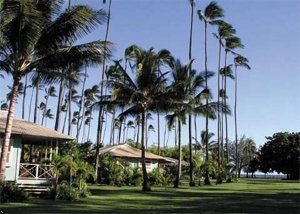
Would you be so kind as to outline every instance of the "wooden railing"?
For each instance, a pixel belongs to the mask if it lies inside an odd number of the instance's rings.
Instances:
[[[53,170],[54,166],[53,165],[45,164],[34,164],[24,163],[20,163],[19,176],[19,178],[24,179],[51,179],[55,178],[55,176]]]

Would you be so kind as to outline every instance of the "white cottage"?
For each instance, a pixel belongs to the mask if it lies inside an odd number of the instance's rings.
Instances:
[[[107,146],[100,149],[100,154],[109,153],[112,157],[116,157],[122,159],[127,162],[133,167],[141,167],[141,150],[136,148],[134,148],[127,144],[120,144],[122,145],[117,145]],[[145,152],[146,166],[146,168],[147,172],[151,172],[154,169],[158,167],[158,164],[174,164],[174,161],[168,158],[163,157],[149,152]]]
[[[58,151],[59,145],[65,142],[75,140],[71,137],[26,120],[20,119],[15,117],[13,121],[11,138],[9,146],[5,176],[5,181],[13,181],[19,184],[30,184],[34,185],[53,184],[55,180],[55,177],[52,170],[53,166],[50,164],[39,162],[39,159],[30,158],[31,160],[27,162],[23,162],[22,158],[24,153],[22,149],[28,144],[30,148],[34,147],[38,147],[41,149],[40,154],[44,160],[48,159],[50,162],[52,159],[52,154]],[[0,111],[0,155],[1,153],[1,147],[5,131],[7,115],[7,111]]]

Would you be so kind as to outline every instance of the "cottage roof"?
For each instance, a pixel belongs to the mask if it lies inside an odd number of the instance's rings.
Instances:
[[[45,127],[31,122],[29,121],[14,117],[13,121],[12,130],[12,134],[19,135],[21,135],[24,140],[37,141],[46,140],[50,140],[52,139],[61,142],[74,140],[74,138],[69,136]],[[7,111],[0,111],[0,133],[4,133],[5,131],[7,116]]]
[[[119,145],[107,146],[100,149],[100,154],[107,153],[115,157],[126,158],[132,158],[141,159],[141,150],[136,148],[134,148],[127,144],[123,144]],[[167,159],[166,158],[149,152],[145,152],[145,158],[148,159],[154,159],[159,161],[172,163],[172,161]]]

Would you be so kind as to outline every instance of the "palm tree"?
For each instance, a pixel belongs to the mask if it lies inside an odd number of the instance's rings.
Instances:
[[[99,150],[101,143],[102,136],[103,122],[103,110],[104,112],[102,105],[99,106],[98,120],[97,135],[96,142],[97,146],[97,150]],[[107,56],[105,55],[103,55],[103,59],[102,72],[100,83],[101,83],[100,96],[101,100],[104,95],[104,81],[106,70],[105,72],[106,66],[106,62]],[[108,39],[108,38],[110,23],[111,10],[112,0],[109,0],[109,4],[107,20],[106,26],[105,41],[104,39],[105,43]],[[98,176],[98,159],[96,159],[96,165],[95,163],[96,171],[95,169],[96,175],[96,182],[98,179],[97,180]],[[104,5],[106,1],[107,0],[103,0]],[[106,46],[103,47],[106,48]]]
[[[238,137],[237,118],[237,98],[238,82],[237,77],[238,79],[237,71],[237,67],[243,67],[249,70],[251,69],[249,65],[248,64],[248,59],[240,55],[238,55],[234,58],[235,68],[235,98],[234,111],[235,129],[235,141],[236,147],[235,145],[236,151],[236,157],[238,157],[238,151],[237,147]],[[236,178],[238,178],[238,171],[237,167],[236,168]],[[236,161],[236,166],[237,166],[238,166],[238,163]]]
[[[193,167],[192,148],[192,117],[193,116],[189,115],[189,157],[190,171],[189,169],[190,176],[190,180],[189,185],[191,186],[195,186],[194,178],[193,177]],[[192,45],[193,27],[193,23],[194,11],[195,1],[193,0],[189,0],[189,2],[191,6],[191,10],[190,25],[189,45],[189,61],[193,60],[192,59]],[[190,65],[189,71],[189,75],[191,74],[192,66],[192,62]],[[197,136],[197,133],[195,128],[195,136]],[[195,117],[195,127],[196,125],[196,115]]]
[[[233,52],[233,50],[237,48],[242,48],[244,47],[241,42],[240,38],[239,38],[235,36],[233,36],[225,38],[225,64],[224,68],[226,68],[224,74],[224,105],[226,105],[227,95],[227,91],[226,93],[227,88],[226,87],[227,81],[227,77],[229,76],[233,77],[231,69],[228,68],[231,68],[227,66],[227,56],[228,52],[235,54],[237,53]],[[225,131],[226,137],[225,135],[226,145],[226,149],[227,153],[226,158],[227,164],[229,161],[228,139],[228,125],[227,118],[227,114],[225,111]]]
[[[247,173],[246,177],[248,177],[249,168],[250,162],[251,161],[253,157],[256,152],[256,145],[252,138],[247,138],[246,137],[245,142],[243,149],[243,152],[245,155],[247,163],[248,161],[247,166],[247,170],[246,174]]]
[[[204,21],[205,29],[205,68],[206,76],[208,72],[207,61],[207,30],[208,24],[215,24],[214,21],[216,21],[217,18],[219,18],[223,17],[223,9],[218,6],[216,2],[212,2],[205,8],[204,15],[201,10],[198,10],[198,15],[200,20],[203,21]],[[205,184],[210,184],[209,177],[209,171],[207,168],[205,175]],[[208,135],[208,116],[206,116],[206,123],[205,121],[206,127],[206,135]],[[206,161],[208,161],[208,145],[207,147],[208,142],[206,142]],[[208,80],[206,77],[205,86],[207,90],[208,87]],[[206,106],[208,103],[208,97],[206,100]]]
[[[214,33],[214,35],[218,40],[219,44],[218,63],[218,79],[217,77],[218,85],[218,104],[220,104],[220,91],[221,89],[220,84],[220,80],[221,72],[220,74],[221,64],[221,48],[225,46],[224,45],[223,40],[235,34],[235,29],[229,24],[223,21],[219,21],[217,22],[218,28],[218,34]],[[223,159],[223,135],[222,137],[222,141],[220,138],[221,128],[221,124],[220,113],[218,113],[218,121],[217,140],[218,138],[217,142],[218,150],[217,148],[218,154],[218,177],[220,177],[220,172],[221,160],[221,156]],[[222,142],[221,145],[220,147],[220,142]],[[222,156],[221,154],[222,152]]]
[[[171,65],[172,61],[172,58],[169,52],[165,50],[155,53],[152,48],[146,51],[134,45],[125,50],[127,58],[133,63],[132,68],[134,70],[135,78],[133,79],[129,76],[123,67],[117,61],[115,66],[110,68],[110,76],[109,85],[114,89],[112,93],[112,102],[122,104],[126,103],[124,110],[121,114],[121,116],[126,115],[141,115],[142,134],[142,138],[141,142],[142,146],[141,150],[143,179],[143,191],[150,191],[151,188],[146,169],[145,156],[146,128],[146,118],[147,112],[154,111],[159,107],[163,107],[168,100],[167,92],[163,90],[166,79],[165,77],[166,73],[161,73],[158,68],[163,64],[167,64]],[[158,54],[165,52],[164,56]],[[157,56],[161,56],[160,60]]]
[[[77,38],[90,31],[100,23],[104,16],[103,12],[97,12],[92,10],[86,6],[75,6],[68,12],[58,15],[63,3],[62,1],[16,1],[4,0],[1,12],[1,16],[5,17],[1,26],[2,43],[0,47],[4,47],[4,52],[1,48],[0,61],[0,69],[12,75],[13,79],[12,96],[9,109],[2,149],[0,173],[0,181],[4,180],[6,165],[6,161],[15,105],[17,97],[17,93],[21,78],[30,72],[35,71],[46,74],[52,73],[54,77],[57,77],[55,71],[68,68],[72,64],[79,61],[86,65],[93,65],[101,63],[103,54],[108,50],[103,48],[104,42],[96,41],[84,44],[73,45]],[[71,45],[65,45],[66,41]]]
[[[206,108],[213,106],[210,103],[204,106],[202,105],[201,101],[205,98],[210,96],[210,92],[204,85],[207,77],[205,73],[196,74],[196,70],[191,70],[190,75],[188,72],[192,61],[186,65],[182,66],[180,62],[181,61],[177,60],[173,69],[172,73],[172,77],[173,81],[170,87],[173,95],[172,97],[173,99],[170,108],[173,114],[167,115],[168,125],[170,129],[173,124],[177,118],[178,126],[178,164],[175,182],[174,181],[174,186],[176,189],[179,185],[179,182],[181,174],[181,139],[182,125],[185,124],[186,116],[187,112],[189,114],[196,113],[194,114],[206,115],[210,116]],[[212,76],[212,73],[208,73],[208,78]],[[195,97],[191,97],[192,93],[197,95]],[[204,88],[200,92],[198,90]],[[212,113],[214,111],[211,109]]]

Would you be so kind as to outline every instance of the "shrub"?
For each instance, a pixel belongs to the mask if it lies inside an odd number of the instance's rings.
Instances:
[[[143,181],[143,179],[142,170],[139,168],[135,168],[134,167],[133,172],[131,180],[131,184],[135,186],[141,186]]]
[[[4,183],[0,183],[0,201],[1,203],[8,202],[17,202],[25,200],[28,198],[28,195],[26,194],[20,189],[18,187],[15,183],[9,182],[2,182]]]
[[[61,184],[60,183],[57,187],[57,190],[56,199],[61,200],[68,200],[73,201],[79,199],[79,195],[80,195],[78,191],[75,190],[77,189],[71,188],[69,184],[65,183]]]
[[[162,184],[162,174],[159,169],[160,168],[155,168],[155,169],[148,173],[148,175],[151,185],[158,185]]]

